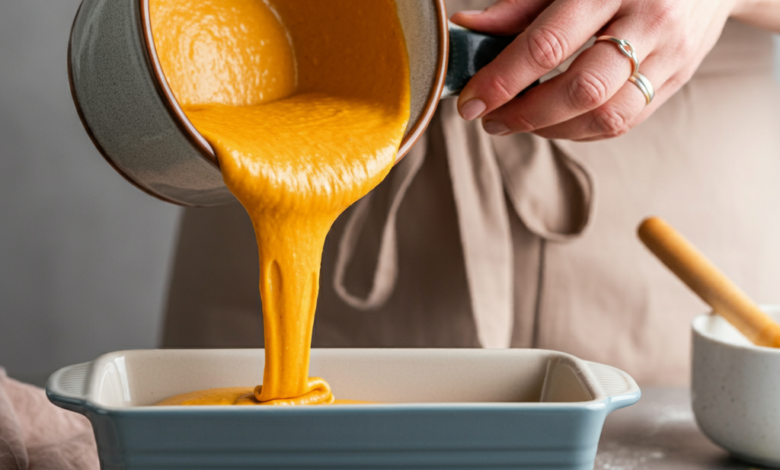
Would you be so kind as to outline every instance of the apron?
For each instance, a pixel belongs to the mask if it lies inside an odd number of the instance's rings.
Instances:
[[[664,216],[759,302],[780,301],[780,184],[780,95],[772,76],[772,35],[729,20],[721,38],[692,80],[645,122],[622,137],[594,143],[551,141],[528,134],[494,138],[483,132],[479,123],[460,120],[453,99],[443,101],[425,135],[379,186],[337,219],[325,245],[313,341],[314,347],[528,347],[552,349],[622,368],[644,385],[684,384],[689,378],[690,320],[708,308],[671,275],[639,242],[634,232],[644,216]],[[162,343],[164,347],[263,347],[262,316],[258,290],[257,253],[251,224],[240,204],[183,211],[168,299]],[[449,11],[485,7],[489,0],[448,1]]]

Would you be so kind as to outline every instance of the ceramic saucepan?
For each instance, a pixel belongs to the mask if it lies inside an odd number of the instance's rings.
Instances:
[[[713,314],[696,317],[693,323],[692,406],[699,427],[712,441],[740,458],[763,466],[780,467],[780,349],[756,346],[720,316]],[[764,310],[780,321],[780,307],[764,306]]]
[[[213,149],[187,119],[168,86],[157,57],[149,17],[149,0],[84,0],[75,18],[69,45],[69,72],[73,97],[83,123],[94,143],[109,163],[128,180],[149,194],[172,203],[191,206],[215,205],[235,200],[223,183]],[[491,60],[511,42],[511,38],[489,37],[449,24],[443,0],[395,0],[407,44],[411,75],[411,117],[399,154],[399,159],[407,152],[427,126],[441,97],[456,94],[476,71]]]

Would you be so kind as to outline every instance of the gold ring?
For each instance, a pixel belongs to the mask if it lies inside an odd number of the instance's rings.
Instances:
[[[628,79],[630,82],[637,86],[644,95],[646,100],[646,105],[650,104],[654,98],[655,94],[654,88],[650,81],[641,73],[638,72]]]
[[[639,70],[639,60],[634,47],[629,41],[611,36],[606,35],[597,37],[596,42],[603,41],[609,41],[614,43],[623,54],[631,60],[632,64],[632,71],[631,75],[634,76]]]

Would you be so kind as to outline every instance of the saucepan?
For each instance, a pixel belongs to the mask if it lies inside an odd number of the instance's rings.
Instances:
[[[110,164],[129,181],[149,194],[169,202],[190,206],[209,206],[235,201],[222,179],[214,151],[185,115],[170,89],[159,63],[151,30],[148,0],[84,0],[76,16],[70,38],[68,58],[72,95],[80,117],[94,144]],[[421,135],[432,118],[440,98],[456,94],[478,70],[498,55],[514,38],[481,35],[449,23],[443,0],[395,0],[409,55],[411,88],[410,119],[398,156],[399,160]]]

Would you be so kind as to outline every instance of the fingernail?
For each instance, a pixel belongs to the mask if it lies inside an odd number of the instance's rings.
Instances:
[[[468,101],[462,105],[460,111],[461,115],[465,120],[470,121],[475,119],[482,115],[482,114],[486,109],[486,104],[482,100],[478,99],[473,99]]]
[[[482,123],[484,129],[488,134],[502,136],[500,135],[505,135],[510,133],[510,129],[502,123],[498,121],[486,121]]]
[[[463,11],[458,12],[463,15],[467,15],[469,16],[482,14],[484,10],[465,10]]]

